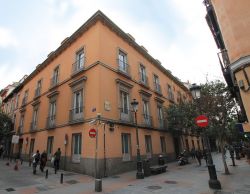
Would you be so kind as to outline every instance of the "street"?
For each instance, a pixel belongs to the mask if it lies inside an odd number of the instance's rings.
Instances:
[[[159,193],[176,194],[180,193],[195,194],[208,194],[212,193],[219,194],[245,194],[250,193],[250,170],[248,161],[246,159],[236,160],[236,167],[231,166],[231,159],[227,156],[227,162],[231,175],[224,175],[223,165],[221,159],[221,154],[216,154],[213,154],[214,162],[216,166],[218,179],[220,180],[222,187],[222,191],[216,191],[209,189],[208,182],[208,172],[203,159],[202,162],[202,166],[198,166],[196,160],[190,159],[190,164],[183,166],[177,166],[177,163],[173,162],[168,164],[167,172],[159,175],[153,175],[144,179],[137,180],[135,177],[136,173],[135,171],[109,177],[103,179],[103,193],[122,194],[128,193],[135,194]],[[9,166],[5,166],[7,161],[0,160],[0,168],[1,172],[0,177],[0,194],[5,194],[9,193],[16,194],[30,194],[34,193],[49,194],[69,194],[81,194],[94,193],[94,179],[91,177],[71,172],[60,171],[55,175],[52,168],[47,168],[49,171],[48,179],[45,179],[45,174],[38,171],[37,175],[32,175],[32,168],[27,165],[29,164],[24,162],[21,166],[20,164],[18,171],[14,171],[14,161]],[[60,182],[61,173],[64,173],[62,185]]]

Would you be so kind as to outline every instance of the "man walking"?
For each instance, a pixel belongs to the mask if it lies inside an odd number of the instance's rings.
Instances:
[[[201,165],[201,161],[202,155],[200,150],[197,150],[195,153],[195,155],[199,164],[200,167]]]
[[[58,169],[59,171],[59,166],[61,154],[60,148],[58,148],[58,149],[55,153],[54,155],[55,159],[54,163],[55,171],[55,173]]]

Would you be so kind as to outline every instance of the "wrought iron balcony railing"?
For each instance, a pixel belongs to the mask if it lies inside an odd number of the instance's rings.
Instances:
[[[130,74],[130,68],[129,64],[124,61],[117,59],[118,65],[118,71],[129,76]]]
[[[47,117],[47,122],[46,127],[49,129],[57,127],[56,126],[56,115],[52,115],[52,116]]]
[[[131,111],[127,108],[119,108],[120,118],[121,121],[130,123],[134,123],[134,116]]]
[[[83,118],[83,113],[84,107],[82,106],[80,107],[74,108],[69,111],[69,122],[72,122],[83,121],[84,117]]]
[[[143,123],[144,125],[152,127],[153,125],[153,123],[152,116],[145,114],[143,114]]]
[[[73,75],[83,70],[84,70],[85,60],[85,56],[83,59],[75,61],[72,65],[72,75]]]

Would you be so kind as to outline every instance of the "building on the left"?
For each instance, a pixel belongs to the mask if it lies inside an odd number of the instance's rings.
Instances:
[[[69,37],[62,41],[61,45],[48,56],[16,89],[12,91],[10,96],[4,100],[4,105],[15,101],[15,107],[12,113],[16,133],[20,138],[18,144],[14,146],[13,153],[27,159],[35,150],[46,151],[50,159],[58,148],[62,148],[61,167],[67,170],[80,172],[84,174],[94,175],[96,170],[102,176],[115,174],[136,169],[136,162],[138,158],[147,159],[153,164],[158,161],[158,155],[162,155],[168,160],[175,160],[179,153],[185,149],[189,150],[202,148],[202,140],[199,135],[191,131],[176,129],[182,131],[180,135],[176,136],[169,132],[164,111],[168,106],[192,100],[191,94],[188,88],[168,70],[163,67],[160,61],[152,57],[145,47],[138,44],[133,36],[123,31],[100,11],[98,11],[90,18],[76,31]],[[135,98],[138,103],[136,118],[132,105]],[[92,138],[97,134],[98,138]]]

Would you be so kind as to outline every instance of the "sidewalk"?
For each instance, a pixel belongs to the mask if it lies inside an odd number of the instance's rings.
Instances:
[[[246,194],[250,193],[250,167],[246,160],[247,159],[236,160],[237,167],[230,166],[231,160],[228,156],[227,161],[231,175],[224,175],[223,165],[221,159],[221,154],[214,154],[213,156],[214,162],[216,166],[218,179],[220,180],[223,190],[221,191],[214,191],[209,189],[208,182],[209,177],[208,172],[203,160],[202,167],[198,166],[195,160],[191,160],[191,164],[184,166],[177,166],[177,163],[169,163],[168,166],[167,172],[159,175],[151,176],[141,180],[137,180],[135,177],[136,172],[134,171],[106,178],[103,179],[103,193],[122,194],[128,193],[133,194],[161,193],[170,194],[214,194],[212,193],[221,194]],[[35,193],[48,194],[87,194],[94,193],[94,178],[85,175],[69,172],[60,171],[55,175],[52,168],[48,168],[49,172],[48,179],[45,179],[45,173],[38,172],[36,176],[32,174],[32,168],[28,167],[28,163],[23,163],[18,171],[13,171],[14,163],[12,163],[10,167],[5,165],[6,161],[0,160],[0,194],[5,194],[9,193],[14,194],[31,194]],[[60,185],[60,174],[64,173],[64,183]],[[7,188],[12,188],[16,191],[7,192]]]

